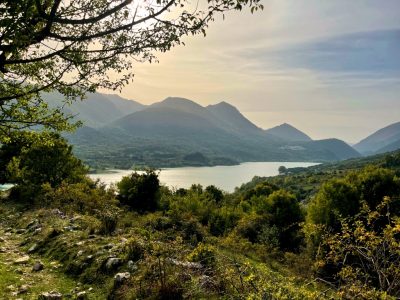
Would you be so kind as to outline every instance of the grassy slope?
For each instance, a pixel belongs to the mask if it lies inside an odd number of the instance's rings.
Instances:
[[[188,298],[239,298],[245,293],[251,299],[257,299],[264,295],[272,296],[276,299],[330,299],[339,297],[329,291],[329,287],[318,283],[301,273],[306,267],[297,272],[290,265],[290,255],[285,258],[286,263],[282,264],[280,259],[274,258],[262,248],[247,241],[239,241],[231,236],[219,237],[206,236],[204,243],[215,249],[216,265],[211,274],[206,268],[198,269],[171,262],[171,258],[185,263],[195,250],[190,241],[182,241],[180,237],[186,233],[174,228],[168,228],[162,212],[144,215],[139,215],[126,212],[121,215],[116,233],[112,235],[91,234],[96,228],[98,220],[75,212],[63,216],[50,208],[26,209],[0,199],[0,236],[4,238],[0,243],[4,253],[0,253],[0,299],[35,299],[41,292],[56,290],[64,294],[71,293],[76,287],[80,291],[89,291],[89,299],[104,299],[113,289],[113,277],[118,272],[129,271],[132,275],[130,283],[119,299],[151,298],[166,292],[167,288],[174,290],[173,283],[179,282],[182,295]],[[301,200],[306,200],[314,194],[320,184],[330,178],[340,176],[349,171],[361,168],[372,163],[379,165],[385,164],[385,155],[371,157],[292,171],[290,175],[265,178],[257,178],[239,189],[237,193],[244,192],[259,182],[266,180],[295,192]],[[26,254],[27,250],[34,244],[39,245],[36,252],[29,254],[30,258],[26,264],[18,265],[14,264],[15,259]],[[105,262],[111,255],[121,259],[121,265],[109,270],[104,269]],[[31,272],[32,264],[39,259],[45,266],[44,270],[36,273]],[[13,295],[25,284],[29,285],[28,293],[19,295]],[[33,222],[43,229],[36,232],[29,224]],[[129,260],[133,260],[134,269],[128,267]]]
[[[175,274],[190,276],[191,280],[183,284],[185,297],[214,299],[229,298],[240,298],[241,289],[254,299],[259,298],[260,294],[274,295],[277,299],[314,299],[318,296],[324,298],[325,287],[295,274],[277,263],[271,264],[263,263],[241,253],[255,251],[250,244],[248,249],[238,248],[225,239],[206,242],[218,248],[217,263],[218,274],[212,275],[207,272],[175,265],[168,262],[169,256],[182,261],[187,261],[187,256],[193,249],[188,245],[165,238],[166,232],[149,232],[145,229],[148,217],[129,218],[129,229],[122,230],[116,235],[90,237],[83,221],[74,221],[76,230],[70,231],[64,230],[54,237],[52,232],[71,225],[70,220],[85,219],[85,216],[76,214],[65,219],[55,217],[53,211],[45,209],[15,212],[15,205],[3,201],[0,205],[0,210],[3,221],[0,226],[0,232],[4,239],[0,244],[7,252],[0,254],[0,299],[35,299],[40,293],[54,290],[66,294],[74,295],[73,290],[84,291],[92,290],[88,293],[89,299],[105,299],[112,289],[114,273],[127,271],[127,256],[125,244],[128,239],[140,240],[150,247],[143,258],[135,262],[137,270],[132,273],[133,293],[127,292],[118,299],[134,299],[141,293],[136,289],[140,284],[144,290],[153,294],[152,300],[160,291],[160,279],[155,275],[148,275],[157,265],[158,256],[161,260],[168,281],[176,281]],[[26,254],[27,250],[34,244],[39,244],[38,250],[31,254],[28,263],[21,265],[12,264],[15,259]],[[111,256],[117,256],[125,262],[113,270],[104,271],[104,262]],[[36,234],[28,229],[23,233],[17,235],[18,229],[25,229],[27,224],[36,219],[40,222],[42,231]],[[218,287],[223,282],[238,292],[234,295],[221,293]],[[45,265],[44,270],[36,273],[31,272],[32,265],[37,259]],[[80,275],[78,269],[89,255],[95,256]],[[12,296],[24,283],[29,285],[28,293]],[[201,281],[208,276],[215,279],[209,286]],[[257,284],[257,289],[253,289],[252,284]],[[110,249],[107,245],[114,245]],[[163,255],[157,254],[158,250]]]

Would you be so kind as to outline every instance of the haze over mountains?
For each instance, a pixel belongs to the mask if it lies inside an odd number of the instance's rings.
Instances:
[[[360,153],[344,142],[337,139],[313,140],[306,134],[286,123],[267,130],[259,128],[246,118],[233,106],[225,102],[204,107],[190,100],[177,97],[171,97],[148,106],[116,96],[96,93],[91,95],[88,100],[73,104],[68,109],[86,124],[75,133],[66,137],[75,145],[77,155],[93,166],[127,168],[133,165],[147,165],[158,167],[192,165],[234,164],[246,161],[333,161],[360,156]],[[380,145],[391,147],[389,142],[387,145]]]

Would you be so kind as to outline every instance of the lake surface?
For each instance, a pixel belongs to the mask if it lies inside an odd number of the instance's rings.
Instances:
[[[233,192],[235,188],[244,183],[248,182],[255,176],[274,176],[279,174],[278,169],[281,165],[288,168],[299,167],[307,167],[319,164],[318,163],[296,162],[247,162],[239,165],[231,166],[197,167],[192,167],[170,168],[162,169],[159,176],[161,183],[172,188],[188,188],[193,184],[200,184],[204,186],[214,185],[228,192]],[[99,179],[108,185],[120,181],[122,177],[133,172],[130,170],[113,170],[106,173],[90,174],[91,179]]]
[[[10,184],[3,184],[5,185],[0,185],[0,191],[4,191],[9,189],[14,185]]]

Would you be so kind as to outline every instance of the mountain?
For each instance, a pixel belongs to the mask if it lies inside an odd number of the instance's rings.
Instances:
[[[178,137],[180,138],[187,137],[200,139],[202,134],[213,136],[221,133],[222,129],[218,125],[219,121],[205,108],[190,100],[174,97],[169,97],[163,101],[151,105],[145,109],[125,116],[106,126],[106,130],[109,129],[118,128],[125,132],[131,136],[142,137]]]
[[[400,139],[396,141],[377,150],[376,152],[377,154],[382,153],[394,151],[400,149]]]
[[[381,129],[375,132],[359,142],[353,147],[358,151],[363,154],[367,154],[380,153],[388,147],[389,151],[398,149],[397,145],[399,144],[400,138],[400,122],[392,124]]]
[[[131,113],[95,129],[87,127],[68,137],[71,143],[75,144],[76,154],[92,165],[123,168],[128,168],[134,165],[144,165],[156,167],[191,166],[201,165],[232,164],[249,161],[328,161],[339,160],[361,156],[357,152],[344,142],[333,139],[329,140],[313,141],[304,134],[289,125],[282,126],[291,130],[285,130],[286,138],[271,134],[259,128],[247,119],[233,106],[225,102],[204,107],[190,100],[177,97],[169,97],[162,101],[143,108],[142,110]],[[290,139],[286,137],[300,136],[302,140],[295,138]]]
[[[307,135],[301,131],[297,129],[291,125],[286,123],[285,123],[278,126],[265,130],[265,133],[281,138],[282,140],[289,141],[312,141],[312,139]]]
[[[206,109],[212,113],[221,123],[221,124],[226,130],[239,133],[246,134],[262,134],[262,129],[258,127],[251,122],[247,119],[240,113],[238,109],[230,104],[223,101],[217,104],[207,106]]]
[[[75,115],[77,120],[83,121],[85,126],[93,127],[95,128],[103,126],[120,118],[131,113],[144,109],[146,106],[132,100],[125,99],[117,95],[96,93],[87,94],[87,99],[81,101],[79,100],[73,102],[69,105],[64,105],[63,109],[65,113]],[[45,97],[52,106],[58,106],[63,105],[62,98],[58,93],[45,94],[47,95]]]
[[[304,148],[316,151],[320,151],[325,154],[328,159],[332,161],[342,160],[352,158],[360,157],[360,153],[359,153],[353,148],[343,141],[342,140],[331,138],[333,139],[328,139],[312,141],[305,143]]]

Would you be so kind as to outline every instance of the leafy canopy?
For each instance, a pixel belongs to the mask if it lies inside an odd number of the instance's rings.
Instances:
[[[6,138],[10,131],[23,129],[38,125],[57,130],[71,129],[67,122],[70,116],[63,116],[61,108],[50,109],[41,96],[44,92],[57,91],[67,103],[78,97],[83,97],[86,92],[93,92],[98,88],[119,89],[133,78],[133,62],[151,62],[156,60],[155,52],[164,52],[181,43],[181,37],[188,35],[205,34],[205,30],[216,14],[230,10],[240,10],[247,5],[252,11],[263,8],[258,0],[201,0],[194,8],[187,0],[169,0],[143,1],[121,0],[76,0],[72,1],[52,0],[6,0],[0,2],[0,137]]]
[[[0,165],[3,170],[0,174],[0,182],[7,182],[22,185],[29,185],[40,186],[46,183],[53,187],[59,186],[63,182],[74,183],[82,181],[87,173],[87,169],[80,160],[75,157],[72,152],[72,147],[66,141],[57,134],[49,133],[24,133],[20,132],[14,136],[12,143],[4,144],[0,149]],[[35,138],[30,137],[34,134]]]

